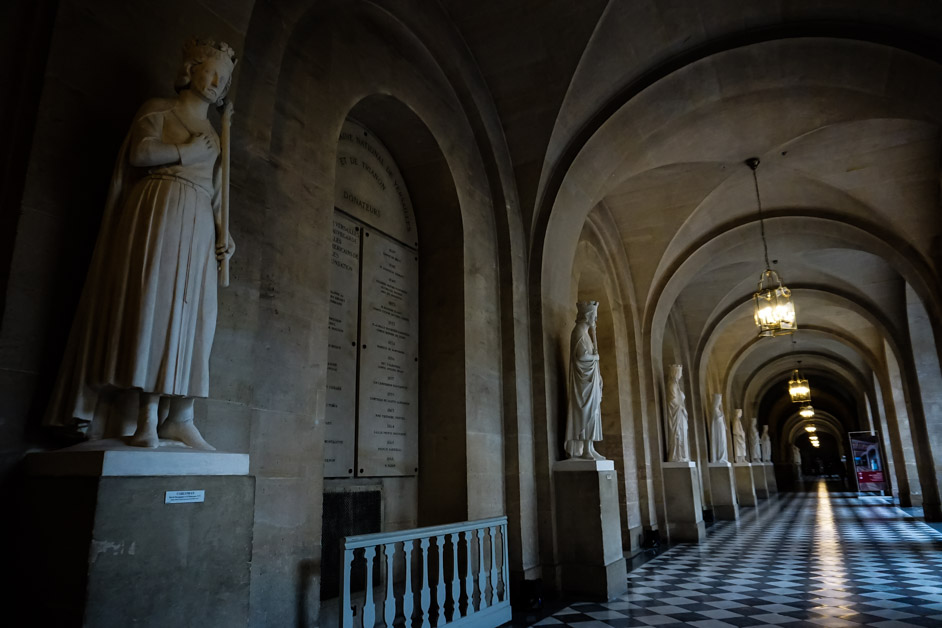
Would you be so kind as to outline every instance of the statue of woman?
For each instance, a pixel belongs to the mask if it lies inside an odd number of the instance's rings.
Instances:
[[[713,396],[713,402],[710,437],[711,443],[711,454],[712,462],[717,463],[723,463],[728,462],[727,430],[725,418],[722,407],[722,403],[723,395],[716,392]]]
[[[797,465],[800,467],[802,462],[800,450],[798,447],[793,444],[791,447],[792,451],[792,460],[793,464]]]
[[[754,417],[748,420],[748,436],[750,448],[749,454],[752,462],[760,462],[762,458],[760,438],[757,426],[757,417]]]
[[[688,415],[685,405],[685,395],[683,391],[681,382],[682,374],[682,365],[674,364],[669,367],[668,398],[668,425],[667,434],[668,454],[667,458],[669,462],[689,462],[689,449],[687,436],[688,428]]]
[[[45,423],[86,432],[91,422],[107,422],[92,431],[108,437],[120,420],[109,408],[119,393],[131,391],[139,397],[136,429],[129,443],[141,447],[158,447],[159,438],[173,439],[195,448],[212,449],[193,424],[193,398],[208,396],[209,360],[217,317],[217,263],[229,259],[235,247],[221,221],[220,140],[207,116],[210,105],[221,106],[229,89],[236,59],[233,50],[226,43],[192,39],[185,45],[182,66],[175,85],[177,97],[148,100],[138,111],[117,160],[93,257]]]
[[[571,333],[570,352],[570,367],[568,386],[569,399],[565,443],[565,449],[568,455],[573,458],[580,457],[584,459],[604,460],[605,458],[594,449],[594,441],[602,441],[600,406],[602,397],[602,379],[599,366],[599,358],[595,336],[598,301],[577,302],[578,313],[575,326]]]
[[[761,445],[762,461],[767,462],[772,462],[772,449],[771,438],[769,432],[769,426],[764,424],[761,439]]]
[[[732,421],[732,429],[734,449],[734,461],[737,463],[743,463],[748,462],[748,458],[746,444],[746,436],[742,425],[741,418],[743,413],[741,409],[736,409],[734,413],[734,417]]]

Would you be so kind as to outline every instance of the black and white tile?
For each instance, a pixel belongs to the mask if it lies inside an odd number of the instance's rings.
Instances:
[[[942,534],[891,505],[888,498],[858,498],[854,493],[829,493],[822,482],[819,492],[787,494],[743,511],[744,516],[739,522],[720,522],[711,527],[706,543],[678,545],[629,573],[629,593],[610,603],[575,603],[533,625],[540,626],[574,626],[592,628],[642,626],[719,628],[757,626],[818,626],[835,627],[872,626],[881,628],[942,626]]]

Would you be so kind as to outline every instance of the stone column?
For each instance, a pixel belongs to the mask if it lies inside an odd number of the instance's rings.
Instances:
[[[711,483],[714,515],[716,519],[727,520],[737,520],[739,515],[739,506],[736,493],[736,484],[732,464],[728,462],[709,463],[709,471]]]
[[[555,463],[553,470],[557,508],[556,515],[562,590],[564,594],[584,597],[599,601],[608,601],[627,591],[627,569],[622,549],[617,480],[613,460],[599,460],[569,459]]]
[[[733,465],[736,485],[736,492],[739,504],[742,506],[755,506],[757,502],[754,477],[752,471],[752,465],[747,462],[740,462]]]
[[[672,541],[689,542],[699,542],[706,538],[705,525],[702,515],[702,504],[698,470],[695,462],[664,462],[662,468],[664,477],[668,532]]]

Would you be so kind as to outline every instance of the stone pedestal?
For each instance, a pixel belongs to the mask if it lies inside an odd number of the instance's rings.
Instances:
[[[177,446],[154,450],[117,446],[117,450],[94,450],[92,442],[62,451],[28,455],[23,514],[29,550],[23,560],[24,593],[37,625],[60,625],[94,627],[127,626],[247,626],[254,509],[255,478],[248,475],[248,455],[196,451]]]
[[[554,464],[554,477],[562,588],[563,594],[606,602],[627,591],[627,568],[623,554],[616,474],[613,461],[566,460]]]
[[[778,493],[777,482],[775,472],[775,465],[771,462],[764,462],[765,472],[765,477],[767,489],[770,497],[771,496]]]
[[[699,542],[707,536],[702,514],[702,504],[699,477],[695,462],[664,462],[662,466],[665,488],[666,511],[668,522],[668,532],[672,542]]]
[[[758,499],[767,499],[769,495],[765,475],[765,468],[764,463],[756,462],[751,464],[754,481],[754,490]]]
[[[732,464],[728,462],[709,463],[709,469],[713,502],[714,515],[717,520],[737,520],[739,515],[739,507],[736,492],[736,486]]]
[[[757,503],[754,478],[752,471],[752,465],[749,463],[733,463],[737,498],[740,506],[755,506]]]

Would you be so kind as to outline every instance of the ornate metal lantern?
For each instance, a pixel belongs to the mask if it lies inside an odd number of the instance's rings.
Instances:
[[[810,402],[811,398],[810,391],[810,387],[807,379],[802,378],[798,369],[794,369],[791,378],[788,382],[788,391],[792,402],[797,403],[803,403]]]
[[[752,169],[756,192],[758,213],[766,267],[760,278],[757,291],[754,295],[754,316],[760,338],[791,334],[797,329],[796,314],[790,290],[784,286],[777,272],[771,270],[766,239],[756,170],[760,162],[758,158],[749,158],[745,163]]]
[[[815,414],[814,410],[810,403],[808,403],[800,407],[799,412],[800,416],[804,418],[812,418]]]

